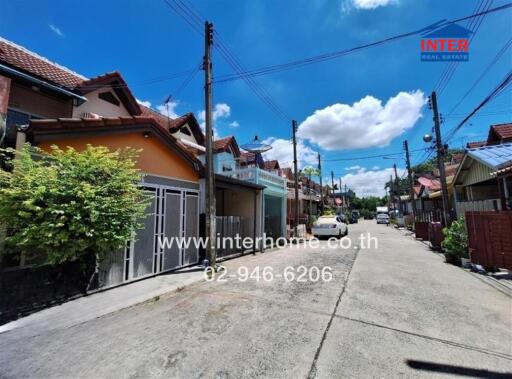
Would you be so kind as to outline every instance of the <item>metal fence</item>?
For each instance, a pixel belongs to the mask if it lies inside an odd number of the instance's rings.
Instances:
[[[242,253],[243,249],[237,249],[235,237],[238,235],[242,238],[244,237],[243,230],[243,217],[239,216],[216,216],[216,231],[220,240],[220,242],[217,247],[217,257],[221,258],[236,254]]]

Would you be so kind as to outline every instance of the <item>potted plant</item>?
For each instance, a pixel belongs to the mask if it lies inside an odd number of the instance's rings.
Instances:
[[[468,243],[467,231],[466,230],[464,217],[453,222],[450,226],[443,229],[443,233],[445,237],[441,244],[447,263],[460,264],[465,267],[469,264]]]

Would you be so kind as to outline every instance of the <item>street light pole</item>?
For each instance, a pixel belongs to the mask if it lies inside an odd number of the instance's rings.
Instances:
[[[399,179],[397,173],[397,169],[396,164],[393,165],[395,176],[395,194],[398,198],[398,203],[399,211],[398,215],[399,217],[402,212],[402,208],[400,190],[400,184]]]
[[[318,164],[320,191],[320,206],[321,216],[323,213],[323,191],[322,178],[321,161],[321,157],[319,152],[318,155]]]
[[[416,205],[414,197],[414,187],[412,171],[410,163],[410,157],[408,145],[408,141],[406,139],[403,144],[404,144],[404,148],[406,157],[406,162],[408,174],[409,187],[411,206],[413,217],[413,224],[414,222],[415,216],[417,212],[416,209]]]
[[[437,154],[437,160],[440,177],[441,187],[442,193],[443,213],[445,220],[445,226],[448,226],[450,223],[450,217],[449,208],[448,193],[445,170],[444,162],[445,150],[441,138],[440,124],[437,101],[437,96],[434,90],[431,95],[431,103],[433,112],[433,116],[435,133],[435,139]]]

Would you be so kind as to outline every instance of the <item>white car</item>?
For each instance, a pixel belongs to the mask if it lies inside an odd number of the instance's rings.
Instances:
[[[388,224],[390,223],[390,219],[389,215],[385,214],[378,214],[376,218],[377,225],[378,224]]]
[[[348,228],[346,223],[342,221],[341,216],[320,216],[314,224],[312,228],[312,233],[315,237],[328,236],[332,236],[340,238],[348,234]]]

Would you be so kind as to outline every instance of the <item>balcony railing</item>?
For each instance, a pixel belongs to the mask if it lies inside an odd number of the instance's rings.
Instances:
[[[237,169],[232,172],[223,174],[234,177],[240,180],[248,181],[254,183],[263,185],[268,186],[276,187],[284,193],[286,193],[286,178],[283,178],[275,174],[268,172],[257,167],[247,167],[249,168]]]

